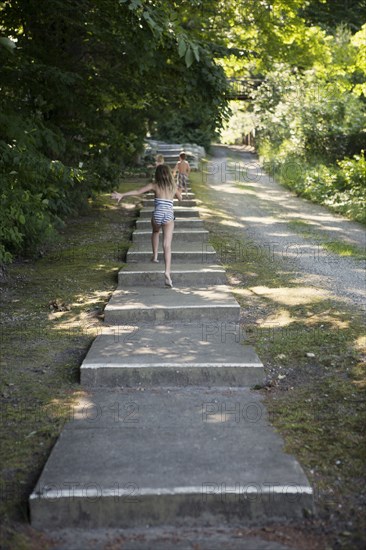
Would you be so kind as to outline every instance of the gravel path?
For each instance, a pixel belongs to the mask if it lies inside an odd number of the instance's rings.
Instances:
[[[253,244],[257,254],[270,254],[270,258],[282,261],[285,268],[291,271],[298,282],[321,290],[324,296],[341,299],[354,306],[366,310],[365,291],[366,287],[365,272],[365,261],[332,253],[321,246],[321,240],[332,241],[336,240],[359,247],[361,252],[366,250],[366,232],[364,226],[334,214],[325,208],[298,197],[278,184],[261,170],[257,156],[250,152],[217,145],[212,148],[213,155],[203,175],[211,195],[222,211],[229,215],[232,221],[230,225],[238,230],[238,236],[243,230]],[[296,231],[288,222],[297,222],[300,232]],[[238,255],[245,259],[245,250],[238,250]],[[312,231],[305,237],[300,234],[305,229]]]

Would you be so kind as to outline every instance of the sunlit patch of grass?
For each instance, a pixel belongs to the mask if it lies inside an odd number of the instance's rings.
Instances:
[[[294,220],[287,221],[287,225],[291,228],[295,230],[303,231],[310,230],[311,226],[311,224],[307,221],[298,219]]]
[[[287,287],[283,286],[276,288],[269,288],[266,286],[256,286],[249,289],[256,294],[261,295],[277,303],[289,306],[306,304],[321,300],[330,294],[328,292],[312,287],[302,287],[298,286],[292,287]]]
[[[324,241],[321,243],[324,248],[335,254],[342,256],[351,257],[355,259],[362,260],[366,260],[366,252],[362,252],[357,246],[339,241],[331,240],[333,241]]]
[[[310,238],[316,242],[325,249],[334,254],[345,257],[350,257],[357,260],[366,260],[366,251],[357,246],[356,245],[339,240],[331,240],[312,224],[304,220],[291,220],[286,223],[290,228],[306,238]]]

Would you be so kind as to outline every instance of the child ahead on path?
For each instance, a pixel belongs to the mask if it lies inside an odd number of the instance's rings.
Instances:
[[[147,165],[147,168],[150,169],[155,168],[155,170],[157,166],[165,164],[164,163],[164,157],[162,154],[158,154],[155,158],[155,164],[153,165],[151,164]],[[154,181],[154,177],[152,174],[151,179],[153,181]]]
[[[182,151],[179,156],[179,160],[174,168],[173,173],[173,178],[178,171],[178,188],[184,188],[187,197],[188,179],[191,168],[186,158],[186,154]]]
[[[180,191],[176,188],[170,168],[166,165],[162,164],[157,166],[155,173],[155,183],[150,183],[135,191],[131,191],[124,193],[113,192],[111,198],[115,199],[119,203],[124,197],[141,195],[149,191],[155,192],[154,209],[151,220],[152,228],[152,234],[151,238],[153,255],[151,262],[158,263],[158,250],[160,229],[162,226],[163,236],[163,246],[165,266],[165,285],[169,287],[173,287],[170,273],[171,269],[171,244],[173,235],[174,225],[173,198],[176,196],[179,200],[183,200]]]
[[[164,164],[164,156],[162,154],[158,154],[156,157],[155,161],[155,165],[156,167],[160,165]]]

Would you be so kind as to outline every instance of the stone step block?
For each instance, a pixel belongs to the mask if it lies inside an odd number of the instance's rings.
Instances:
[[[104,316],[106,324],[122,324],[130,322],[162,322],[166,321],[201,320],[238,321],[240,313],[240,307],[226,285],[217,285],[210,287],[197,288],[185,287],[163,287],[164,278],[162,275],[161,287],[148,288],[140,287],[128,287],[124,289],[116,289],[104,310]]]
[[[172,249],[172,264],[177,263],[215,263],[216,259],[216,253],[213,247],[209,244],[205,242],[201,243],[193,242],[187,243],[177,242],[173,242]],[[151,242],[146,241],[142,243],[132,245],[127,252],[126,258],[128,263],[135,262],[141,263],[150,261],[152,254]],[[162,238],[160,236],[158,260],[163,262],[163,249]]]
[[[204,229],[204,225],[203,221],[199,218],[180,218],[175,220],[174,230],[181,229],[189,230],[192,229]],[[151,230],[151,220],[148,218],[138,218],[136,221],[136,229],[141,230],[147,230],[147,229]]]
[[[202,287],[210,285],[221,285],[227,283],[226,273],[222,266],[205,264],[177,264],[172,267],[171,275],[175,287],[191,287],[198,286]],[[164,266],[163,262],[157,264],[150,262],[138,264],[134,263],[125,264],[127,265],[119,271],[118,278],[119,287],[122,288],[133,286],[139,286],[152,287],[164,285]]]
[[[173,243],[197,243],[199,244],[208,243],[209,231],[202,229],[183,229],[175,228],[173,236]],[[138,244],[142,243],[151,242],[151,236],[152,232],[150,228],[150,230],[135,230],[132,237],[133,243]]]
[[[263,366],[252,347],[245,344],[245,336],[241,325],[236,321],[218,321],[203,319],[200,321],[159,323],[143,322],[135,323],[131,322],[113,326],[104,327],[93,343],[81,367],[81,381],[84,387],[93,387],[144,386],[148,387],[187,386],[251,386],[262,383],[264,375]]]
[[[192,207],[176,206],[175,205],[174,210],[175,217],[178,219],[181,218],[195,218],[199,217],[199,213],[198,209]],[[151,207],[145,207],[140,210],[140,218],[151,218],[154,209]]]
[[[172,525],[191,527],[229,523],[249,526],[287,520],[301,520],[314,511],[313,491],[299,463],[283,450],[283,441],[270,425],[260,395],[245,388],[169,388],[149,389],[141,387],[136,389],[129,388],[89,392],[78,400],[71,420],[64,428],[29,499],[31,524],[37,530],[75,527],[88,529]]]

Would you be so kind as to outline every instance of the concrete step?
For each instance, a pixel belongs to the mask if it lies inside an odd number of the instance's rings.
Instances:
[[[123,550],[173,550],[186,550],[194,548],[201,550],[221,550],[225,549],[236,550],[282,550],[296,550],[293,546],[284,545],[277,542],[266,540],[262,538],[244,535],[239,529],[237,525],[226,524],[210,526],[188,526],[168,525],[152,526],[146,525],[123,529],[123,537],[118,527],[105,529],[83,529],[73,528],[48,530],[47,534],[51,537],[54,550],[84,550],[90,547],[94,550],[121,549],[121,540],[123,540]]]
[[[122,530],[130,527],[167,525],[204,526],[225,524],[256,525],[264,522],[300,519],[314,510],[313,492],[301,467],[295,459],[283,451],[283,439],[271,428],[260,395],[245,388],[225,389],[160,388],[141,391],[130,389],[92,392],[80,398],[71,420],[64,428],[29,499],[31,523],[34,528],[45,529],[74,527],[91,529],[117,527]]]
[[[203,229],[175,229],[173,236],[173,243],[208,243],[209,232]],[[133,243],[139,244],[142,243],[151,242],[151,236],[152,232],[150,228],[150,230],[135,230],[132,237],[133,239]]]
[[[169,147],[159,146],[158,149],[158,154],[163,154],[165,160],[165,155],[171,156],[175,155],[178,157],[177,160],[179,160],[179,155],[180,153],[184,151],[183,147]]]
[[[192,207],[197,206],[196,200],[186,199],[183,197],[183,201],[178,201],[178,199],[174,199],[174,207],[178,206],[183,207]],[[154,199],[144,199],[143,202],[143,206],[146,207],[153,207],[154,205]]]
[[[174,226],[175,230],[180,229],[188,229],[186,230],[195,229],[204,229],[203,221],[199,218],[181,218],[175,220],[175,224]],[[140,218],[136,220],[136,229],[141,230],[145,230],[147,229],[151,230],[151,222],[150,218]]]
[[[176,206],[174,208],[174,213],[176,218],[195,218],[199,217],[199,213],[198,209],[192,207]],[[140,218],[151,218],[154,209],[151,207],[145,207],[140,210]]]
[[[164,163],[170,165],[175,166],[179,159],[179,153],[178,155],[175,153],[170,151],[168,152],[161,152],[162,155],[163,153],[164,159]],[[197,163],[199,159],[197,154],[193,152],[191,152],[186,154],[186,159],[189,163],[192,169],[192,164],[193,164]]]
[[[104,310],[105,322],[109,324],[122,324],[128,322],[182,321],[187,319],[193,321],[199,319],[227,321],[239,321],[240,307],[226,285],[219,285],[200,288],[184,287],[164,288],[164,277],[161,276],[161,287],[146,288],[142,287],[131,287],[116,290]]]
[[[192,287],[195,286],[221,285],[227,283],[226,274],[225,270],[221,266],[213,264],[212,265],[202,264],[184,264],[173,265],[171,273],[175,287],[186,286]],[[162,286],[163,282],[164,266],[163,262],[158,264],[149,262],[138,264],[134,263],[126,265],[118,274],[118,283],[121,288],[132,286],[154,287],[158,285]]]
[[[262,383],[264,375],[263,366],[252,347],[245,344],[243,329],[238,322],[210,320],[206,318],[201,321],[176,322],[172,321],[168,324],[133,322],[103,328],[102,332],[95,340],[81,366],[81,382],[84,386],[91,387],[146,386],[152,387],[173,386],[250,386]]]
[[[216,253],[212,246],[205,242],[203,243],[189,243],[173,242],[172,251],[172,263],[209,263],[211,264],[216,262]],[[126,257],[128,263],[133,262],[149,262],[152,256],[151,242],[146,242],[132,245],[129,249]],[[163,263],[162,238],[160,238],[158,259]]]

